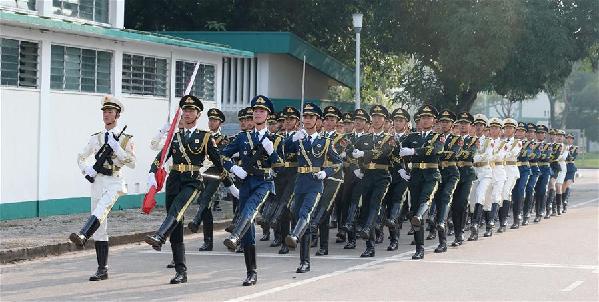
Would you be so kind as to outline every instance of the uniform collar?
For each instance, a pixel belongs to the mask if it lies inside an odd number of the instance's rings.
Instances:
[[[186,131],[190,131],[190,133],[196,132],[195,131],[197,128],[197,123],[194,127],[187,129],[188,128],[183,128],[184,134]]]

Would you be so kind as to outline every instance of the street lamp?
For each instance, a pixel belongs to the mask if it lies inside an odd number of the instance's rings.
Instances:
[[[362,21],[363,15],[360,13],[356,13],[352,15],[353,26],[356,33],[356,62],[355,69],[356,77],[355,82],[356,80],[355,89],[355,107],[356,109],[360,108],[360,34],[362,27]]]

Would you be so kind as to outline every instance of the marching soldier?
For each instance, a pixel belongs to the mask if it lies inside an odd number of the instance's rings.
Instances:
[[[360,192],[362,203],[360,210],[360,225],[357,230],[357,235],[366,240],[366,250],[362,253],[361,257],[375,257],[375,227],[376,219],[380,211],[381,205],[389,186],[391,178],[389,172],[389,165],[391,161],[391,153],[394,149],[395,143],[392,136],[384,132],[384,123],[388,116],[388,112],[386,108],[380,105],[374,105],[370,110],[372,132],[358,138],[350,149],[352,157],[359,160],[360,173],[363,173],[359,186],[363,187]]]
[[[388,251],[393,251],[398,249],[400,231],[400,227],[403,219],[407,213],[407,192],[409,177],[407,170],[406,161],[401,158],[398,153],[403,141],[409,134],[409,129],[410,115],[405,109],[399,108],[394,110],[391,115],[393,119],[394,134],[393,138],[396,148],[393,150],[391,158],[391,181],[389,190],[385,198],[386,207],[387,211],[386,216],[385,223],[389,229],[390,244],[387,248]],[[402,169],[404,170],[403,174],[399,174]]]
[[[549,179],[551,175],[550,163],[551,149],[551,144],[546,142],[545,141],[548,129],[545,125],[537,125],[536,129],[536,137],[539,144],[539,155],[538,159],[539,173],[538,179],[535,186],[535,210],[536,216],[534,222],[537,223],[541,221],[545,207],[545,201]]]
[[[566,213],[569,195],[570,195],[570,188],[575,179],[575,175],[577,170],[575,163],[578,153],[578,146],[574,145],[574,135],[570,132],[566,137],[567,144],[566,148],[568,151],[568,156],[566,159],[566,173],[565,182],[563,187],[562,196],[563,206],[562,213]]]
[[[473,160],[473,164],[477,179],[473,182],[470,200],[472,205],[474,206],[471,225],[471,233],[467,241],[474,241],[478,240],[478,229],[481,222],[487,191],[493,180],[493,172],[490,165],[490,161],[493,160],[493,153],[494,149],[492,140],[484,136],[483,131],[486,127],[488,122],[486,116],[480,114],[474,115],[474,124],[478,141],[476,153],[474,155]]]
[[[190,204],[197,200],[204,185],[200,170],[206,156],[208,156],[220,178],[224,178],[222,164],[216,144],[208,132],[197,129],[197,122],[203,110],[203,103],[196,96],[186,95],[181,98],[179,106],[183,112],[182,116],[184,128],[174,135],[167,154],[167,158],[172,157],[173,163],[165,187],[167,216],[154,235],[146,237],[145,242],[152,246],[155,250],[161,250],[162,246],[169,237],[176,271],[175,277],[170,280],[170,284],[186,283],[187,279],[185,259],[185,247],[183,241],[183,223],[184,213]],[[148,179],[148,187],[156,186],[156,173],[158,168],[158,164],[161,154],[159,153],[151,166]]]
[[[457,135],[452,135],[451,130],[456,119],[456,114],[448,110],[443,110],[439,118],[439,123],[442,131],[441,138],[444,143],[444,149],[440,157],[440,163],[441,167],[440,171],[441,177],[441,181],[433,201],[436,206],[436,215],[434,218],[433,226],[435,226],[439,236],[439,244],[434,253],[441,253],[447,251],[447,228],[445,222],[448,215],[449,208],[452,203],[453,195],[460,178],[456,157],[459,153],[463,144],[461,137]],[[434,227],[431,232],[435,231]]]
[[[246,278],[242,284],[246,286],[255,285],[257,281],[256,249],[255,244],[255,229],[253,222],[259,208],[274,191],[273,175],[271,165],[279,161],[278,153],[274,151],[273,137],[268,131],[266,123],[269,114],[274,112],[272,102],[266,96],[258,95],[251,100],[253,111],[253,121],[255,125],[253,130],[239,133],[231,143],[223,149],[222,154],[225,160],[224,166],[229,172],[234,174],[242,180],[239,199],[240,205],[239,218],[230,236],[224,240],[224,245],[231,250],[235,250],[238,245],[242,245],[247,273]],[[240,158],[240,165],[235,164],[229,159],[232,155],[238,153]]]
[[[353,115],[354,125],[354,132],[346,135],[347,144],[346,149],[341,155],[345,155],[347,163],[343,166],[348,168],[344,172],[346,176],[344,180],[344,190],[343,195],[344,211],[346,214],[345,221],[341,228],[342,234],[347,234],[347,242],[343,249],[356,249],[356,238],[355,221],[358,214],[358,209],[363,187],[360,181],[365,177],[358,164],[358,160],[351,156],[351,152],[353,146],[360,137],[367,134],[366,127],[370,120],[369,114],[363,109],[360,108],[355,110]]]
[[[84,149],[78,155],[78,165],[86,179],[91,182],[91,215],[79,233],[72,233],[69,239],[79,247],[83,247],[88,239],[93,236],[98,266],[96,273],[89,278],[90,282],[108,279],[107,261],[109,249],[107,229],[107,217],[111,209],[121,195],[126,194],[125,180],[121,176],[120,170],[125,166],[133,169],[135,165],[135,154],[132,136],[124,133],[124,129],[117,128],[117,123],[120,115],[124,110],[123,104],[117,99],[107,95],[102,101],[101,109],[103,114],[104,129],[92,135]],[[90,163],[89,158],[95,154],[96,163]]]
[[[438,115],[437,109],[430,105],[424,105],[417,110],[417,115],[420,120],[419,125],[422,132],[416,132],[406,138],[403,143],[399,153],[400,156],[411,156],[412,168],[410,176],[409,188],[411,197],[410,218],[411,223],[414,228],[414,239],[416,246],[416,252],[411,258],[415,260],[424,258],[424,229],[423,216],[430,205],[433,197],[437,190],[441,177],[438,167],[439,155],[443,150],[443,141],[440,134],[432,131],[433,126]]]
[[[501,138],[501,132],[503,125],[503,121],[498,118],[491,118],[489,121],[489,139],[491,142],[493,150],[490,162],[492,173],[492,182],[488,191],[484,206],[483,213],[486,225],[486,232],[482,235],[485,237],[492,237],[495,223],[495,219],[497,216],[505,182],[507,177],[504,165],[505,156],[508,148],[506,140]]]
[[[336,237],[336,243],[342,243],[346,241],[347,233],[343,228],[347,220],[348,208],[350,203],[350,199],[352,184],[354,180],[355,176],[350,166],[352,159],[348,157],[345,149],[348,147],[353,135],[354,128],[353,113],[347,111],[343,116],[343,122],[344,132],[342,140],[340,142],[342,148],[338,151],[340,156],[344,162],[343,165],[343,170],[344,180],[340,189],[340,201],[335,205],[336,209],[338,230]]]
[[[205,172],[207,177],[204,181],[204,189],[200,194],[198,201],[198,212],[188,226],[191,232],[196,233],[199,229],[200,223],[203,223],[204,244],[200,246],[199,251],[213,251],[213,218],[211,205],[213,197],[217,190],[221,182],[219,174],[218,168],[212,165]],[[229,143],[229,139],[224,135],[220,131],[221,124],[225,122],[225,116],[223,112],[216,108],[211,108],[208,112],[209,128],[211,137],[220,151]],[[239,192],[233,184],[229,177],[225,177],[223,181],[224,185],[230,189],[235,197],[239,197]]]
[[[540,156],[540,152],[539,148],[540,144],[536,139],[536,132],[537,128],[534,123],[527,123],[526,128],[527,129],[526,136],[527,139],[530,143],[531,152],[529,158],[529,164],[531,169],[531,173],[528,181],[526,185],[526,190],[523,209],[523,216],[522,226],[528,225],[531,212],[534,209],[536,209],[535,204],[535,189],[538,178],[540,174],[538,163]]]
[[[462,245],[464,241],[463,231],[465,227],[468,210],[469,197],[473,182],[477,178],[473,166],[473,156],[477,153],[478,145],[478,139],[469,135],[471,126],[474,121],[474,117],[469,112],[461,112],[457,118],[457,122],[463,142],[462,148],[456,156],[458,171],[460,176],[454,194],[453,201],[451,205],[451,209],[455,238],[452,246],[456,247]]]
[[[322,118],[322,110],[316,105],[308,102],[303,109],[303,117],[304,129],[297,132],[285,143],[291,152],[296,152],[298,165],[296,182],[294,188],[294,198],[291,209],[295,224],[293,231],[284,240],[289,247],[295,248],[300,241],[300,265],[297,269],[296,273],[304,273],[310,271],[310,222],[312,212],[321,198],[324,186],[323,180],[335,174],[340,168],[341,160],[335,150],[330,139],[321,136],[317,130],[316,124],[318,119]]]
[[[311,232],[313,235],[318,234],[320,239],[320,247],[315,256],[321,256],[328,255],[329,223],[332,207],[337,203],[340,198],[339,190],[342,184],[343,176],[343,170],[338,164],[334,170],[336,171],[334,175],[325,179],[323,191],[322,195],[313,213],[310,224]],[[342,134],[337,133],[336,128],[338,122],[341,118],[341,111],[337,108],[333,106],[329,106],[324,109],[323,131],[322,136],[330,141],[331,145],[335,151],[343,149],[341,142],[343,138]],[[333,167],[333,163],[327,159],[322,167]]]
[[[501,233],[506,231],[507,223],[507,219],[510,207],[510,202],[512,198],[512,191],[517,181],[520,177],[520,173],[518,167],[517,168],[518,156],[522,148],[522,142],[514,136],[517,124],[515,120],[511,118],[507,118],[503,120],[505,147],[506,149],[504,157],[504,166],[506,178],[501,195],[503,201],[499,211],[499,218],[500,226],[497,232]],[[514,217],[515,222],[518,217]]]
[[[513,223],[510,229],[517,229],[519,228],[523,218],[523,207],[525,199],[526,187],[529,180],[531,171],[529,161],[530,156],[532,153],[533,141],[526,140],[525,136],[527,129],[526,123],[519,122],[516,128],[515,138],[521,141],[522,147],[516,159],[516,165],[519,171],[520,176],[515,185],[512,191],[512,195]]]
[[[557,208],[554,210],[552,210],[552,216],[556,215],[561,215],[562,203],[563,184],[564,184],[567,172],[567,166],[566,162],[569,152],[569,150],[563,142],[565,137],[565,131],[560,129],[556,130],[555,144],[556,146],[554,149],[556,150],[555,159],[556,162],[559,167],[559,170],[556,176],[555,185],[556,196],[555,197],[555,202],[552,204]]]

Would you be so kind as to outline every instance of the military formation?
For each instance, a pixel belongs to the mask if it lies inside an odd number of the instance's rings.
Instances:
[[[219,207],[215,195],[222,184],[233,200],[234,218],[226,230],[230,233],[223,243],[230,251],[244,254],[246,273],[243,286],[254,285],[258,280],[256,256],[256,224],[261,228],[261,241],[272,241],[270,245],[282,255],[299,248],[298,273],[310,272],[311,247],[316,249],[315,256],[329,256],[329,233],[336,229],[335,243],[343,245],[344,249],[355,249],[364,241],[363,257],[376,257],[376,247],[385,242],[384,227],[388,229],[388,251],[397,251],[401,229],[407,221],[407,235],[413,235],[414,252],[412,259],[424,259],[424,240],[439,240],[435,253],[447,252],[448,245],[454,247],[508,230],[508,217],[513,218],[509,229],[515,230],[532,222],[536,223],[566,213],[570,188],[575,176],[577,151],[573,135],[539,124],[518,122],[511,118],[502,119],[466,112],[439,111],[426,103],[412,116],[402,107],[391,111],[380,105],[344,113],[333,105],[323,108],[308,102],[302,108],[286,107],[276,113],[269,97],[258,95],[251,100],[251,107],[240,110],[238,116],[241,131],[231,138],[219,132],[226,116],[217,108],[208,109],[209,130],[198,129],[197,121],[204,109],[201,99],[187,94],[179,102],[182,114],[178,129],[168,136],[168,125],[159,131],[149,145],[155,151],[167,144],[166,154],[159,152],[149,169],[148,187],[157,186],[161,156],[169,159],[168,177],[165,184],[166,217],[156,232],[144,241],[158,251],[169,239],[172,252],[172,262],[167,266],[176,269],[171,284],[187,282],[183,215],[191,203],[198,203],[198,211],[186,227],[193,232],[204,232],[200,252],[214,249],[212,211]],[[83,174],[91,183],[91,215],[79,233],[71,233],[70,240],[82,247],[91,236],[95,241],[98,269],[89,281],[107,280],[108,236],[106,232],[107,216],[119,196],[126,193],[120,171],[124,167],[135,168],[135,154],[131,135],[117,128],[117,120],[123,112],[123,105],[115,98],[107,97],[101,102],[105,129],[92,135],[85,149],[79,154],[78,163]],[[454,236],[453,242],[448,243],[448,236]]]

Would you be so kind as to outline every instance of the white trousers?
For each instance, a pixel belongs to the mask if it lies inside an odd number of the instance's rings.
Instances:
[[[109,176],[98,174],[91,186],[91,214],[97,217],[101,224],[97,231],[93,235],[93,239],[96,241],[108,241],[107,226],[107,216],[119,197],[125,193],[122,179],[117,176]]]
[[[473,182],[470,194],[470,203],[471,211],[475,210],[474,209],[474,205],[478,203],[479,204],[485,205],[486,193],[493,179],[492,176],[492,172],[491,167],[488,166],[484,167],[474,168],[478,179]]]
[[[517,166],[516,166],[508,165],[510,166],[505,166],[506,178],[506,180],[504,184],[502,194],[502,199],[500,200],[511,200],[512,190],[520,176],[520,174]]]
[[[565,162],[564,161],[560,161],[559,164],[561,169],[560,172],[559,171],[557,175],[556,182],[558,184],[563,184],[565,180],[567,170],[567,166]]]

